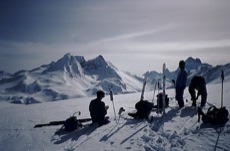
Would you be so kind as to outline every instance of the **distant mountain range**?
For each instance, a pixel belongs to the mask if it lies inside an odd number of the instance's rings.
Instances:
[[[204,77],[206,81],[207,85],[209,83],[216,83],[221,82],[220,78],[222,70],[223,70],[225,74],[225,78],[227,81],[230,77],[230,63],[229,63],[225,65],[219,65],[214,67],[211,65],[206,63],[202,63],[200,59],[198,58],[195,59],[191,57],[190,57],[185,60],[186,68],[186,70],[188,74],[187,83],[187,85],[189,85],[191,80],[195,75],[199,75]],[[176,80],[177,75],[179,71],[178,67],[175,71],[168,71],[170,70],[166,69],[166,84],[168,88],[173,87],[172,80]],[[162,74],[155,71],[148,71],[150,72],[146,72],[144,75],[148,77],[148,80],[151,85],[162,79]]]
[[[116,94],[139,92],[142,90],[143,77],[132,74],[128,72],[122,71],[117,68],[111,63],[107,61],[100,55],[94,59],[86,61],[83,56],[74,56],[68,53],[55,62],[41,66],[32,70],[22,70],[12,74],[7,73],[3,71],[0,71],[0,100],[5,100],[14,103],[18,103],[27,104],[51,101],[90,96],[95,94],[97,90],[103,90],[107,93],[111,90]],[[225,70],[225,76],[228,78],[230,74],[230,64],[213,67],[209,64],[203,63],[197,58],[195,59],[190,57],[185,60],[188,73],[188,85],[193,75],[201,75],[205,77],[207,83],[214,82],[219,82],[221,70]],[[155,71],[152,71],[142,74],[148,78],[147,82],[146,91],[153,90],[157,81],[161,81],[162,74]],[[172,87],[171,81],[175,79],[179,70],[177,69],[171,72],[167,68],[166,75],[166,85],[168,88]]]

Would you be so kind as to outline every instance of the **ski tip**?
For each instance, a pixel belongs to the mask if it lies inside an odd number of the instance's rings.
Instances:
[[[36,128],[43,127],[41,125],[36,125],[32,128]]]

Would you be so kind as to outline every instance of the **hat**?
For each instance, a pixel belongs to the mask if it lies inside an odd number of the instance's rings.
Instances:
[[[179,67],[182,69],[186,68],[185,67],[185,63],[184,60],[181,60],[179,63]]]
[[[104,98],[105,94],[102,90],[98,90],[97,92],[97,96],[103,96]]]

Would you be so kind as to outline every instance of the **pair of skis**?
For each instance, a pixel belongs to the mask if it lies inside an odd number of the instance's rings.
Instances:
[[[165,89],[166,89],[165,84],[166,77],[165,73],[166,69],[166,65],[164,62],[162,69],[162,84],[163,88],[162,86],[163,92],[163,106],[162,110],[164,115],[165,113],[165,105],[166,107],[165,98],[165,94],[166,96]],[[144,98],[145,87],[146,85],[147,80],[147,76],[145,76],[142,89],[141,98],[139,99],[143,100]],[[159,90],[159,81],[157,81],[155,85],[153,97],[152,102],[153,104],[154,102],[156,87],[158,86],[158,92]],[[159,103],[157,103],[158,105],[157,111],[158,111],[160,110],[159,105]]]
[[[162,102],[163,100],[163,106],[162,110],[163,112],[163,116],[165,114],[166,100],[165,101],[166,97],[165,99],[166,94],[165,89],[166,89],[165,84],[166,77],[165,73],[166,69],[166,65],[164,62],[162,69],[162,83],[163,97]],[[158,80],[155,85],[153,97],[153,99],[152,100],[154,104],[154,102],[156,87],[158,87],[158,95],[159,93],[159,86],[160,84]],[[160,110],[159,104],[161,103],[157,102],[157,112],[161,111]]]
[[[83,127],[83,123],[88,122],[92,120],[91,118],[78,119],[76,114],[77,112],[79,116],[81,113],[80,111],[76,112],[69,118],[75,118],[76,120],[76,128]],[[64,125],[66,121],[67,120],[62,120],[60,121],[52,121],[48,123],[42,124],[38,124],[33,127],[36,128],[37,128],[45,126],[49,126]]]

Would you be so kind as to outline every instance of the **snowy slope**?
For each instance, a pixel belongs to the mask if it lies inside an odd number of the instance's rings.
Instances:
[[[177,105],[174,99],[174,90],[169,88],[166,92],[171,99],[169,108],[167,108],[165,116],[161,119],[160,114],[152,113],[154,121],[150,124],[144,120],[133,120],[127,116],[127,112],[134,111],[134,105],[140,98],[140,93],[136,93],[119,95],[114,95],[114,101],[116,110],[122,106],[127,110],[121,115],[119,123],[115,123],[112,103],[107,95],[104,99],[105,103],[110,106],[108,113],[110,117],[111,123],[98,128],[93,126],[84,128],[80,130],[68,133],[54,133],[62,126],[54,126],[38,128],[33,128],[34,124],[45,123],[52,121],[65,119],[71,115],[76,111],[82,111],[80,118],[89,117],[88,106],[90,101],[94,97],[79,98],[71,99],[64,101],[60,101],[43,103],[26,106],[25,105],[13,104],[5,102],[0,102],[0,121],[1,125],[0,130],[0,151],[6,151],[10,150],[15,151],[29,150],[36,151],[80,151],[78,150],[91,151],[97,150],[100,151],[121,151],[125,150],[136,151],[193,151],[216,150],[220,151],[225,150],[230,150],[230,146],[229,142],[230,136],[230,122],[229,120],[223,129],[214,126],[201,124],[197,123],[197,113],[196,109],[190,107],[191,103],[186,101],[186,107],[179,112]],[[220,107],[221,84],[208,84],[208,104],[204,109],[205,112],[211,103]],[[225,80],[224,87],[224,104],[230,111],[230,104],[229,100],[230,96],[230,83]],[[152,101],[153,92],[145,92],[145,99]],[[186,88],[184,97],[189,100],[190,97]]]

